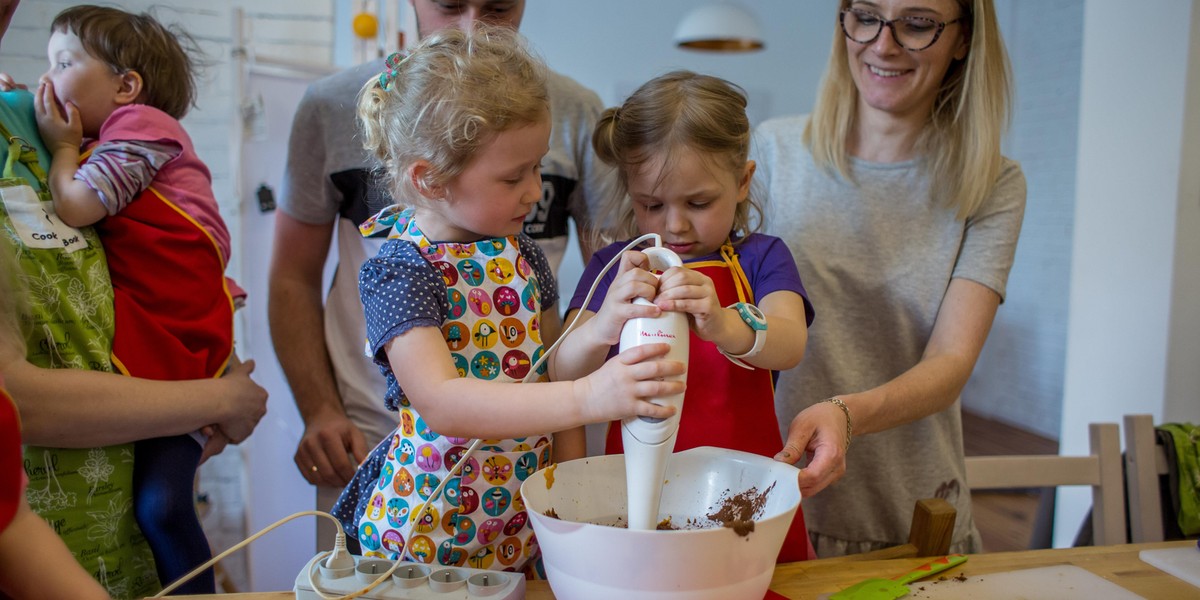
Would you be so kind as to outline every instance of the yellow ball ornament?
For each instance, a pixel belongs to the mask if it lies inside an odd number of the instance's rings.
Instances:
[[[376,37],[378,30],[378,20],[376,16],[369,13],[359,13],[352,18],[352,28],[356,36],[363,39],[370,39]]]

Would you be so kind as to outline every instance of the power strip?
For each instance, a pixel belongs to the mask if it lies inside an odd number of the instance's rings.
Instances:
[[[364,600],[467,600],[484,597],[494,600],[524,600],[526,588],[523,574],[457,567],[432,566],[418,563],[404,563],[393,572],[389,581],[382,582],[368,593],[358,597]],[[297,600],[323,600],[313,589],[314,584],[327,596],[337,597],[355,592],[374,582],[382,574],[391,568],[393,562],[389,560],[354,556],[355,566],[342,569],[330,569],[317,563],[325,554],[319,554],[306,564],[297,577],[294,590]]]

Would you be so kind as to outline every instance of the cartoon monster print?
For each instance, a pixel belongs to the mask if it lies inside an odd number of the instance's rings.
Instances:
[[[459,276],[458,272],[456,272],[453,266],[445,262],[438,261],[432,263],[442,277],[444,283],[448,288],[453,286],[457,283]]]
[[[411,464],[415,459],[415,449],[412,441],[405,439],[400,439],[398,451],[395,457],[397,463],[404,465]]]
[[[525,336],[525,327],[521,320],[510,317],[502,320],[499,326],[499,330],[501,341],[509,348],[514,348],[519,347],[524,340]]]
[[[403,537],[401,533],[395,529],[387,529],[382,536],[382,548],[389,553],[389,558],[397,556],[404,544]]]
[[[474,342],[477,347],[481,349],[490,349],[496,342],[497,333],[494,325],[490,320],[484,319],[480,319],[476,324],[473,336]]]
[[[464,549],[456,547],[452,544],[451,540],[447,539],[440,543],[437,555],[437,562],[442,565],[446,566],[461,567],[467,561],[467,553]]]
[[[378,531],[374,524],[370,522],[365,522],[361,524],[358,537],[361,545],[365,548],[373,551],[380,549],[380,536]]]
[[[417,467],[424,471],[437,471],[441,462],[441,455],[437,448],[432,444],[424,444],[417,449],[416,463]]]
[[[450,517],[444,525],[443,529],[447,534],[451,536],[452,541],[460,546],[469,544],[474,538],[476,534],[476,527],[474,521],[469,517],[460,513],[450,513]]]
[[[402,527],[410,512],[410,508],[408,502],[402,498],[392,498],[387,502],[386,511],[386,515],[389,526],[393,528],[398,528]]]
[[[523,544],[519,538],[513,537],[509,537],[496,544],[495,551],[498,561],[505,566],[512,566],[520,557]]]
[[[373,521],[378,520],[383,516],[385,500],[382,493],[376,492],[371,497],[366,507],[365,518]]]
[[[488,516],[498,517],[506,511],[511,503],[511,494],[506,488],[500,487],[493,487],[486,491],[483,497],[483,505],[484,511]]]
[[[528,374],[531,364],[529,357],[522,350],[514,349],[505,354],[503,361],[502,367],[505,374],[512,379],[521,380]]]
[[[412,494],[415,488],[413,477],[406,468],[401,468],[396,474],[393,480],[393,490],[399,497],[407,497]]]
[[[494,561],[494,550],[489,546],[483,546],[469,558],[468,563],[471,568],[480,569],[489,569]]]
[[[509,536],[516,536],[520,531],[524,529],[528,521],[528,516],[526,512],[522,511],[514,515],[505,526],[503,530],[504,535]]]
[[[472,287],[477,286],[483,281],[484,275],[483,270],[477,262],[473,260],[463,260],[458,263],[458,272],[462,277],[463,281]]]
[[[487,263],[487,274],[490,279],[496,283],[502,285],[506,285],[512,281],[514,274],[514,270],[511,262],[506,259],[501,257],[491,259]]]
[[[481,544],[485,546],[495,541],[501,533],[504,524],[502,520],[498,518],[491,518],[486,520],[478,526],[478,530],[476,539]]]
[[[491,314],[493,306],[491,298],[485,289],[476,287],[470,290],[468,297],[468,304],[474,314],[480,317],[485,317]]]
[[[416,517],[416,521],[413,527],[413,532],[425,534],[432,532],[436,527],[439,520],[438,511],[436,507],[432,507],[426,510],[423,503],[415,506],[412,514]]]
[[[448,348],[453,352],[461,351],[469,342],[464,333],[467,329],[466,325],[457,321],[451,321],[446,323],[442,327],[442,333]]]
[[[421,473],[415,477],[416,490],[422,500],[427,500],[440,483],[440,479],[435,475],[431,473]]]
[[[488,380],[496,378],[500,372],[500,362],[496,354],[490,351],[481,351],[472,359],[471,366],[472,373],[477,379]]]
[[[515,464],[514,474],[519,481],[524,481],[538,469],[538,461],[536,453],[531,452],[527,452],[519,457]]]
[[[409,545],[408,552],[411,558],[416,562],[427,564],[431,563],[434,559],[434,546],[432,540],[427,536],[421,535],[412,538]]]
[[[466,311],[467,307],[467,302],[461,290],[453,287],[448,287],[447,292],[447,298],[449,307],[447,313],[448,319],[457,319],[462,318]]]
[[[494,486],[501,486],[511,478],[512,470],[512,462],[506,457],[498,455],[493,455],[486,459],[483,464],[483,476],[486,481]]]
[[[461,514],[466,515],[474,513],[480,506],[480,498],[477,491],[472,487],[462,487],[460,490],[460,506],[459,510]]]
[[[406,437],[410,437],[415,434],[414,416],[411,410],[405,409],[400,411],[400,427],[402,434]]]
[[[521,302],[519,295],[513,288],[505,286],[496,289],[493,296],[494,305],[497,312],[504,316],[512,316],[519,310]]]

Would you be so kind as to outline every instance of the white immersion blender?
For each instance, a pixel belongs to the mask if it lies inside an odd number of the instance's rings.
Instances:
[[[684,397],[682,392],[672,396],[650,399],[653,404],[675,406],[675,414],[666,420],[646,417],[633,417],[622,420],[622,440],[624,449],[627,484],[628,528],[632,530],[653,530],[657,527],[659,507],[666,466],[675,444]],[[667,343],[671,347],[665,358],[687,364],[689,357],[689,328],[686,314],[678,311],[664,311],[658,317],[629,319],[622,329],[619,345],[620,352],[640,344]],[[641,250],[649,259],[651,271],[661,272],[673,266],[682,267],[682,261],[674,252],[660,245]],[[651,305],[649,299],[635,298],[634,304]],[[678,375],[665,379],[671,381],[685,381],[685,375]]]

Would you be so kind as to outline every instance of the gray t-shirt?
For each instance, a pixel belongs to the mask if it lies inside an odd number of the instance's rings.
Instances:
[[[862,391],[890,381],[918,363],[929,340],[941,302],[952,278],[971,279],[1003,296],[1023,218],[1026,192],[1025,179],[1017,163],[1006,158],[996,186],[978,211],[964,221],[956,219],[955,211],[931,199],[928,178],[920,160],[886,164],[851,159],[852,184],[817,167],[802,140],[805,116],[766,121],[755,130],[752,154],[758,165],[756,178],[766,189],[766,232],[786,240],[812,299],[823,313],[810,330],[806,356],[799,366],[781,374],[775,399],[782,432],[799,411],[835,394]],[[963,458],[960,404],[898,428],[853,439],[844,478],[802,503],[807,525],[820,555],[855,553],[906,542],[914,503],[920,498],[941,497],[952,503],[958,512],[951,551],[977,551],[982,548],[972,520]]]
[[[323,224],[337,219],[337,269],[325,305],[325,333],[337,384],[348,416],[363,432],[372,446],[393,430],[396,418],[384,408],[385,383],[377,368],[361,352],[366,329],[356,280],[361,265],[376,254],[386,239],[362,238],[356,227],[368,217],[392,202],[374,175],[375,161],[364,151],[356,118],[357,95],[364,83],[383,70],[382,58],[345,70],[311,84],[294,117],[279,207],[286,214],[304,223]],[[566,76],[550,72],[547,81],[553,123],[549,151],[542,161],[543,199],[525,222],[525,233],[538,242],[555,273],[561,262],[568,240],[568,218],[583,227],[616,182],[613,170],[594,158],[589,140],[604,105],[596,94]]]

